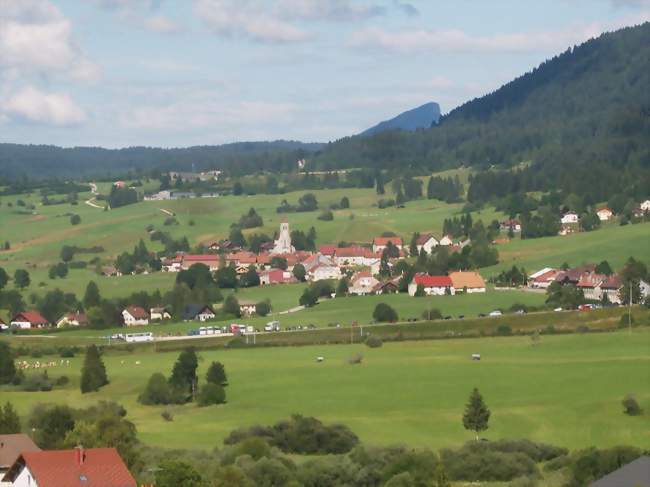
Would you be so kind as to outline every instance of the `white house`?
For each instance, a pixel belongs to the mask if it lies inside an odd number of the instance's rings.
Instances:
[[[365,295],[372,294],[380,283],[370,272],[366,271],[361,271],[363,272],[358,272],[352,276],[351,282],[349,288],[349,294],[359,295],[361,296]]]
[[[62,328],[72,326],[76,326],[76,327],[88,325],[88,320],[86,314],[78,312],[65,314],[56,324],[57,328]]]
[[[130,306],[122,311],[122,315],[125,326],[137,326],[148,325],[150,316],[148,312],[144,308],[136,306]]]
[[[245,316],[251,316],[256,313],[256,307],[257,303],[254,301],[250,301],[240,300],[239,302],[239,306],[241,314]]]
[[[373,241],[373,247],[372,249],[374,253],[382,253],[384,249],[388,246],[389,242],[394,246],[401,250],[403,246],[402,238],[398,237],[375,237]]]
[[[416,240],[416,245],[418,250],[421,254],[423,248],[427,254],[431,254],[432,250],[439,245],[438,240],[430,234],[425,234],[419,236]]]
[[[49,321],[45,318],[39,313],[35,311],[25,311],[17,314],[13,317],[10,323],[13,328],[28,329],[48,328],[50,325]]]
[[[198,321],[203,322],[208,321],[214,319],[216,315],[212,308],[208,305],[194,304],[190,304],[185,306],[181,314],[184,321]]]
[[[650,199],[647,199],[641,203],[639,207],[642,211],[646,213],[650,212]]]
[[[307,276],[310,281],[331,280],[335,279],[336,280],[340,279],[342,275],[339,266],[329,265],[317,265],[308,271]]]
[[[408,287],[408,292],[410,296],[414,296],[416,293],[419,286],[422,286],[425,294],[429,296],[436,295],[455,294],[455,290],[451,279],[447,276],[431,276],[424,273],[420,273],[415,275]]]
[[[562,224],[577,224],[579,221],[579,217],[577,213],[573,212],[567,212],[562,216],[561,221]]]
[[[453,245],[453,240],[451,236],[449,235],[445,235],[440,239],[439,244],[441,246],[449,246]]]
[[[600,221],[608,221],[614,217],[613,211],[606,207],[604,207],[597,210],[596,213]]]

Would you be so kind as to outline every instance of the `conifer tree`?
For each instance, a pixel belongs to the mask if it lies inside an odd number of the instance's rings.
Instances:
[[[213,383],[222,386],[226,386],[228,383],[226,374],[224,366],[221,362],[216,361],[211,363],[206,374],[206,381],[209,383]]]
[[[11,402],[7,402],[4,407],[5,408],[0,408],[0,434],[13,434],[20,433],[21,429],[20,423],[20,419]]]
[[[105,385],[109,383],[105,367],[99,349],[94,345],[92,345],[87,348],[82,371],[80,387],[82,393],[95,392]]]
[[[478,441],[480,432],[488,429],[488,422],[491,413],[484,402],[482,396],[477,388],[474,388],[467,403],[463,417],[463,424],[465,429],[473,431],[476,433],[476,440]]]

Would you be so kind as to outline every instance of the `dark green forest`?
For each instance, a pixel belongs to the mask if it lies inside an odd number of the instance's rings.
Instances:
[[[469,184],[469,201],[484,201],[513,193],[551,190],[588,197],[588,201],[602,201],[620,193],[633,197],[646,197],[650,183],[650,22],[606,34],[569,49],[485,96],[471,100],[446,114],[436,126],[414,132],[388,131],[369,137],[348,137],[325,145],[294,142],[245,143],[177,149],[164,149],[137,147],[117,150],[0,144],[0,178],[33,177],[66,177],[77,175],[100,177],[109,171],[120,175],[129,170],[176,170],[220,168],[235,177],[260,171],[283,172],[296,171],[296,160],[307,158],[307,170],[324,170],[348,168],[367,168],[424,174],[437,170],[466,166],[483,169]]]

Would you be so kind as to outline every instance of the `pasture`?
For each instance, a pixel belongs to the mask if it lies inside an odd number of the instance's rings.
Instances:
[[[478,386],[491,410],[490,429],[483,435],[489,439],[522,437],[573,448],[626,444],[650,448],[650,416],[629,417],[622,414],[621,399],[628,393],[634,393],[645,411],[650,410],[649,374],[650,366],[650,330],[638,327],[631,334],[626,331],[581,335],[543,335],[539,345],[533,346],[529,337],[462,339],[385,343],[382,348],[369,349],[362,344],[204,351],[199,352],[201,381],[211,360],[223,361],[229,376],[228,404],[203,408],[192,405],[161,407],[139,405],[136,398],[153,372],[169,374],[177,354],[139,351],[104,356],[111,383],[99,392],[81,395],[78,388],[82,356],[72,358],[70,368],[50,369],[51,378],[66,373],[71,379],[70,386],[50,392],[15,392],[6,387],[0,390],[3,401],[11,400],[24,417],[37,402],[66,403],[78,408],[102,400],[112,400],[124,404],[144,443],[166,447],[212,449],[234,428],[258,423],[269,424],[295,412],[349,425],[366,442],[383,445],[399,443],[436,448],[461,444],[473,436],[462,428],[461,414],[471,389]],[[348,365],[348,357],[361,352],[365,359],[358,365]],[[175,418],[167,423],[159,414],[168,409]],[[472,352],[483,355],[480,363],[469,360]],[[317,356],[325,357],[323,364],[315,361]]]

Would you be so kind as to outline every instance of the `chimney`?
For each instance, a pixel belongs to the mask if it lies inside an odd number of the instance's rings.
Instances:
[[[84,451],[83,446],[79,445],[74,449],[75,451],[75,459],[78,466],[82,466],[84,462],[85,458],[85,454]]]

